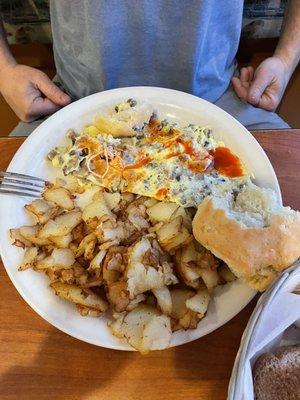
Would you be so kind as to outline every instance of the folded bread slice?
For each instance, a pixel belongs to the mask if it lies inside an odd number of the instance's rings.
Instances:
[[[281,207],[273,190],[260,188],[253,184],[250,184],[241,189],[239,193],[232,192],[224,197],[208,197],[200,204],[193,221],[193,233],[196,239],[216,256],[225,262],[235,275],[256,290],[263,291],[272,283],[281,272],[297,260],[300,256],[300,213],[288,207]]]

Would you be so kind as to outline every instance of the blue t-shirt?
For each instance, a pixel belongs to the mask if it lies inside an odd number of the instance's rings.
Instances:
[[[239,42],[241,29],[243,5],[243,0],[71,0],[51,0],[50,5],[55,59],[58,77],[69,94],[75,99],[103,90],[120,87],[141,85],[160,86],[184,91],[214,102],[223,94],[228,86],[234,70],[235,57]]]

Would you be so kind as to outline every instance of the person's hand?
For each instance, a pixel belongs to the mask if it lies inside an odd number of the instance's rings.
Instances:
[[[0,72],[0,91],[7,102],[19,118],[23,121],[30,122],[42,116],[51,114],[55,112],[60,108],[70,103],[70,97],[66,94],[50,80],[46,74],[39,70],[23,65],[16,64],[8,67]]]
[[[290,77],[290,73],[286,65],[279,57],[273,56],[263,61],[255,71],[251,66],[241,68],[239,77],[232,77],[232,84],[237,96],[255,106],[270,111],[275,111],[281,100]]]

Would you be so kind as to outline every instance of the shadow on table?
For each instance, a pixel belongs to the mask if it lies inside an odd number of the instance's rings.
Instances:
[[[253,300],[242,312],[226,324],[215,331],[197,340],[182,346],[175,348],[174,360],[177,376],[187,383],[191,387],[189,388],[199,399],[212,400],[224,400],[227,396],[228,385],[234,362],[240,343],[241,337],[253,308]],[[205,392],[205,397],[202,396]]]
[[[105,398],[110,398],[109,393],[109,388],[105,388],[120,372],[129,359],[130,355],[126,352],[118,352],[117,359],[113,350],[98,347],[82,342],[67,335],[51,327],[46,338],[42,344],[38,354],[31,364],[21,365],[16,365],[5,372],[0,378],[0,399],[10,399],[27,400],[32,399],[47,400],[67,400],[65,399],[79,400],[87,398],[101,388],[101,392],[105,393]]]

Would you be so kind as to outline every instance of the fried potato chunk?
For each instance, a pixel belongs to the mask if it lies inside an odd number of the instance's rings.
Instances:
[[[157,230],[157,235],[158,241],[164,250],[169,251],[174,251],[180,247],[185,245],[192,241],[193,237],[183,225],[183,221],[182,216],[178,216]]]
[[[112,333],[121,338],[125,337],[130,345],[132,346],[143,354],[145,354],[152,350],[159,350],[168,347],[171,337],[170,318],[159,313],[157,309],[151,306],[143,304],[137,307],[124,316],[120,315],[115,322],[111,324]]]
[[[210,297],[209,293],[207,289],[199,289],[197,293],[192,297],[188,298],[185,303],[187,308],[197,313],[199,317],[203,317],[205,314],[209,305]]]
[[[173,326],[173,330],[182,329],[187,329],[196,328],[198,323],[200,319],[196,312],[188,308],[186,304],[186,301],[194,296],[195,292],[189,289],[185,288],[176,288],[171,290],[172,308],[171,317],[174,321]]]
[[[39,238],[45,238],[68,235],[81,221],[82,215],[81,211],[75,210],[60,215],[53,220],[49,220],[41,229],[39,232]]]
[[[36,267],[38,270],[47,269],[55,269],[53,270],[62,269],[66,269],[70,268],[74,265],[75,261],[75,258],[73,252],[69,249],[54,249],[50,255],[41,260],[36,263]]]
[[[22,271],[33,267],[35,262],[37,258],[38,252],[38,248],[36,247],[30,247],[28,248],[27,248],[24,254],[23,259],[19,267],[19,271]]]
[[[10,232],[10,237],[14,246],[23,248],[24,249],[32,246],[33,244],[23,236],[21,235],[20,230],[21,229],[10,229],[9,234]]]
[[[96,228],[102,218],[105,217],[108,219],[114,219],[114,214],[112,213],[105,200],[102,192],[98,192],[99,196],[98,200],[90,203],[84,208],[82,214],[82,218],[88,226],[92,229]]]
[[[62,187],[50,187],[52,188],[47,188],[43,193],[43,197],[46,201],[51,202],[55,204],[59,207],[65,210],[72,210],[74,207],[74,203],[73,198],[70,192],[66,188]]]
[[[169,222],[171,218],[179,207],[177,204],[168,202],[157,202],[152,206],[147,209],[147,213],[152,223],[161,222]]]
[[[83,289],[75,285],[72,285],[60,282],[54,282],[50,285],[57,295],[64,299],[76,304],[76,305],[83,306],[89,309],[92,309],[104,312],[107,310],[108,306],[107,302],[88,289]]]
[[[48,238],[44,237],[44,238],[39,236],[40,231],[38,226],[36,225],[34,226],[24,226],[19,228],[20,235],[30,242],[35,245],[42,246],[50,244]]]
[[[172,311],[172,300],[171,296],[170,291],[167,286],[162,286],[161,288],[157,289],[155,289],[152,291],[155,296],[157,300],[158,305],[164,315],[170,315]]]
[[[135,297],[138,294],[143,293],[149,290],[158,289],[165,285],[177,282],[177,278],[173,273],[172,269],[166,262],[156,267],[142,263],[147,252],[155,251],[147,238],[143,238],[128,249],[128,265],[126,271],[127,282],[128,288],[131,298]]]
[[[25,209],[30,213],[34,215],[37,219],[40,224],[44,224],[50,219],[54,218],[59,210],[59,207],[52,203],[48,201],[46,201],[42,199],[37,199],[32,202],[33,203],[27,204],[25,205]]]

